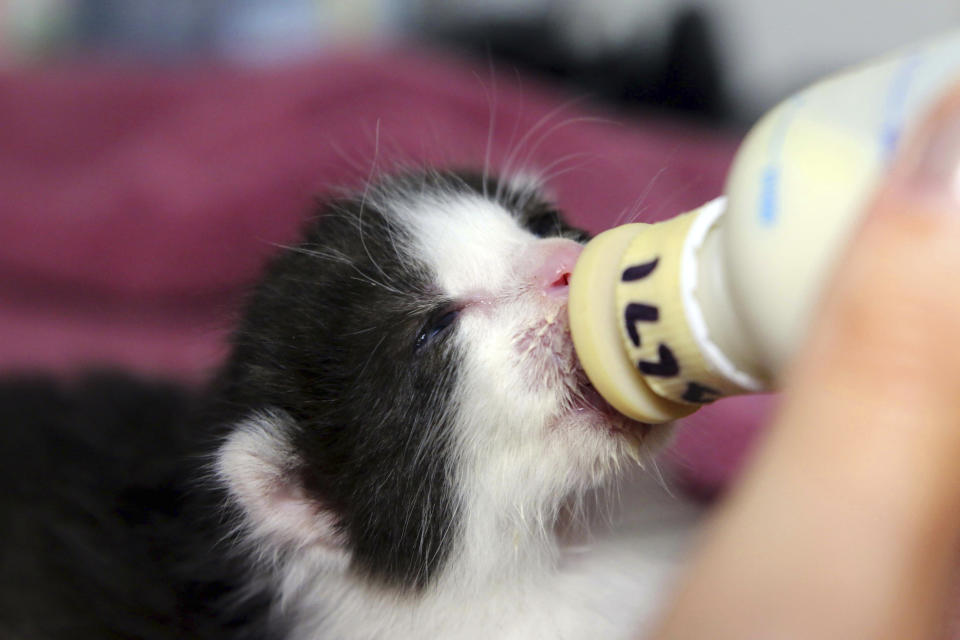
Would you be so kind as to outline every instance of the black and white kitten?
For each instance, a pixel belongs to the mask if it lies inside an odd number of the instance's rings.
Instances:
[[[0,499],[0,634],[3,638],[284,638],[306,640],[396,638],[635,638],[663,594],[696,511],[667,495],[633,462],[651,463],[668,430],[629,421],[613,411],[588,385],[572,350],[566,319],[567,281],[586,235],[567,225],[531,182],[490,180],[456,173],[424,172],[381,181],[358,196],[328,203],[306,229],[303,241],[274,258],[253,294],[235,333],[233,352],[210,391],[199,398],[177,388],[102,377],[58,387],[36,380],[0,386],[0,483],[13,490]]]

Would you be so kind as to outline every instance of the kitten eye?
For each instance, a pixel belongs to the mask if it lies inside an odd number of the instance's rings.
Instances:
[[[460,312],[459,309],[442,311],[430,318],[421,330],[416,339],[414,346],[415,350],[419,350],[428,344],[439,336],[448,328],[453,324]]]

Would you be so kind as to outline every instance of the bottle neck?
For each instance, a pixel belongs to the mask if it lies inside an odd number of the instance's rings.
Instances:
[[[742,324],[736,316],[722,268],[725,262],[720,237],[711,238],[708,255],[700,256],[712,228],[722,232],[721,222],[725,209],[725,198],[718,198],[693,211],[639,229],[620,256],[618,277],[615,285],[616,317],[620,319],[622,347],[628,359],[643,376],[644,383],[656,394],[673,402],[690,405],[703,405],[720,397],[764,390],[767,386],[751,373],[749,353]],[[710,306],[704,307],[698,298],[698,289]]]
[[[749,335],[749,328],[737,312],[739,301],[730,283],[726,250],[723,240],[723,225],[726,202],[724,198],[718,198],[701,208],[696,222],[692,225],[684,247],[684,267],[681,277],[686,313],[694,337],[709,367],[745,392],[754,392],[769,389],[771,376],[762,366],[762,359]]]
[[[596,390],[618,411],[637,420],[656,423],[679,418],[720,397],[766,390],[766,385],[752,373],[756,369],[742,323],[735,312],[725,274],[721,219],[726,205],[720,198],[693,211],[656,224],[629,224],[608,230],[587,243],[572,274],[568,304],[571,334],[580,363]]]

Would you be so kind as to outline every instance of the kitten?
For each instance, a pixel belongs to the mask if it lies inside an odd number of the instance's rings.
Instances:
[[[3,483],[16,489],[0,501],[3,548],[0,591],[0,634],[16,638],[174,638],[261,637],[293,639],[635,637],[664,593],[697,512],[667,495],[635,461],[651,465],[670,428],[632,422],[612,410],[589,385],[573,353],[566,318],[567,281],[587,234],[568,225],[531,182],[427,171],[383,180],[356,197],[329,202],[305,230],[303,240],[273,259],[251,297],[234,336],[232,353],[212,387],[203,394],[116,378],[98,378],[59,389],[39,380],[1,388]]]

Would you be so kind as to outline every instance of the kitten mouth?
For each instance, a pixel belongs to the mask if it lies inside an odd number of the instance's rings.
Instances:
[[[624,439],[634,448],[638,448],[640,444],[656,426],[629,418],[613,408],[593,386],[577,357],[566,316],[566,304],[553,306],[541,321],[525,329],[514,342],[518,355],[529,364],[531,373],[528,378],[532,389],[562,393],[562,410],[558,419],[562,422],[571,418],[581,424],[586,423],[591,429],[606,430],[611,437]]]
[[[514,345],[521,358],[528,361],[531,368],[531,374],[528,379],[533,389],[551,390],[555,393],[562,389],[563,397],[561,414],[565,419],[573,418],[579,423],[587,422],[590,428],[607,430],[611,437],[618,437],[639,445],[656,426],[634,420],[620,413],[597,391],[589,380],[576,355],[566,318],[566,305],[556,305],[536,324],[525,329],[517,338]]]
[[[655,426],[629,418],[620,413],[607,401],[600,394],[589,380],[578,362],[575,377],[575,384],[572,396],[572,412],[577,413],[591,413],[600,417],[612,435],[618,435],[641,440],[646,437]]]

